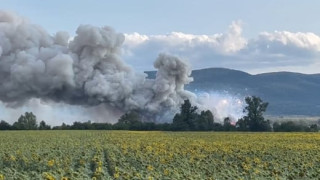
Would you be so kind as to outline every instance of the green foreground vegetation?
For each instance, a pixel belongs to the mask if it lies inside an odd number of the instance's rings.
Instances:
[[[234,132],[230,133],[214,132],[164,132],[156,131],[152,132],[138,131],[1,131],[0,136],[0,180],[13,179],[45,179],[49,180],[88,179],[188,179],[320,179],[320,134],[316,133],[246,133]]]

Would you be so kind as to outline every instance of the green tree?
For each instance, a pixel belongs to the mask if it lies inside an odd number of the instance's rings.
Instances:
[[[32,112],[26,112],[25,115],[21,115],[18,120],[18,121],[13,124],[14,129],[21,130],[36,130],[38,127],[36,117]]]
[[[60,127],[61,130],[66,130],[70,129],[70,125],[67,125],[67,124],[63,122],[61,126]]]
[[[231,124],[231,120],[230,117],[226,117],[224,120],[223,127],[224,131],[233,131],[235,128],[235,126]]]
[[[260,131],[270,131],[271,129],[270,123],[269,121],[264,119],[263,114],[266,110],[268,106],[268,102],[263,102],[259,97],[253,96],[251,97],[246,97],[245,100],[247,105],[244,110],[246,114],[243,118],[239,120],[237,124],[241,130]]]
[[[172,126],[172,130],[179,131],[188,130],[189,128],[189,126],[185,120],[180,113],[178,113],[174,116]]]
[[[316,124],[312,124],[312,126],[311,124],[309,128],[311,132],[317,132],[318,130],[318,125]]]
[[[196,130],[197,120],[198,116],[199,116],[196,112],[198,108],[196,106],[192,106],[189,100],[185,100],[183,104],[181,105],[180,109],[180,113],[177,113],[174,117],[172,127],[173,125],[173,130]]]
[[[122,115],[116,124],[115,123],[115,128],[118,129],[123,129],[127,130],[132,129],[139,129],[139,126],[141,126],[141,120],[140,116],[137,112],[133,111],[129,112],[128,112]]]
[[[5,121],[3,120],[1,120],[0,123],[0,130],[11,130],[11,125]]]
[[[249,129],[249,123],[247,117],[246,119],[242,118],[238,120],[236,124],[236,128],[240,131],[248,131]]]
[[[213,128],[214,121],[214,117],[211,111],[207,110],[208,111],[201,111],[199,118],[198,116],[197,126],[197,130],[212,130]]]
[[[311,132],[317,132],[318,130],[318,126],[315,124],[309,125],[292,121],[286,121],[281,123],[277,122],[273,123],[273,131],[278,132],[304,132],[302,131]]]
[[[50,125],[48,125],[45,123],[46,122],[42,120],[39,125],[39,130],[50,130],[51,129]]]

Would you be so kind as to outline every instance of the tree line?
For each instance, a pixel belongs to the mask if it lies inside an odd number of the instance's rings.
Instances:
[[[41,121],[38,126],[36,116],[31,112],[26,112],[25,114],[20,116],[16,122],[14,122],[11,126],[10,124],[3,120],[0,121],[0,130],[50,130],[51,128],[51,126],[46,124],[45,121]]]
[[[270,120],[266,120],[262,114],[267,110],[268,104],[267,102],[263,102],[259,97],[254,96],[245,98],[246,106],[244,109],[245,116],[240,119],[234,124],[228,116],[224,119],[223,123],[215,122],[212,112],[208,110],[199,112],[197,106],[193,106],[189,100],[185,100],[180,108],[180,112],[174,116],[172,123],[165,123],[143,122],[138,112],[134,111],[128,112],[121,116],[117,123],[113,124],[107,123],[92,123],[91,121],[83,122],[75,122],[71,125],[64,124],[52,127],[42,120],[38,125],[36,117],[32,112],[27,112],[19,117],[18,120],[11,125],[4,120],[0,121],[0,130],[142,130],[146,131],[150,130],[173,131],[256,131],[266,131],[283,132],[300,131],[315,132],[319,130],[318,125],[317,124],[307,125],[298,124],[292,121],[284,122],[281,123],[277,122],[271,124]]]

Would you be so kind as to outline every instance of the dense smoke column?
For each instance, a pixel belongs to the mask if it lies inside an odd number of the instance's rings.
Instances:
[[[49,36],[41,27],[29,23],[25,20],[13,14],[1,11],[0,14],[0,97],[2,101],[11,103],[12,104],[19,104],[32,97],[46,98],[57,91],[74,86],[73,60],[69,53],[67,46],[68,36],[64,33],[58,33],[54,36]]]
[[[191,99],[191,100],[195,99],[195,95],[188,91],[184,90],[184,86],[194,80],[190,76],[191,74],[191,70],[188,65],[176,57],[164,54],[160,54],[154,63],[154,66],[157,70],[157,74],[152,86],[152,90],[154,95],[149,102],[147,107],[150,112],[161,111],[164,116],[171,116],[177,111],[180,104],[182,104],[185,99]]]
[[[184,99],[193,99],[194,95],[184,89],[184,85],[192,81],[190,77],[191,72],[189,66],[176,57],[160,54],[154,64],[158,72],[155,80],[146,79],[146,74],[136,72],[123,62],[120,57],[124,36],[107,27],[100,28],[89,25],[80,25],[73,40],[69,41],[69,35],[65,32],[58,32],[53,37],[40,27],[30,23],[26,20],[12,13],[0,11],[0,100],[10,105],[21,105],[31,98],[38,98],[49,101],[61,102],[78,105],[89,106],[104,104],[107,109],[114,109],[118,111],[125,112],[132,110],[137,110],[147,117],[166,115],[170,112],[176,111]]]

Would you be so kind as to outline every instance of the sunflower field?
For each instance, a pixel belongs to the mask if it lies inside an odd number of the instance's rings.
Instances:
[[[320,179],[320,134],[316,133],[246,133],[196,132],[149,132],[127,131],[1,131],[0,136],[0,180],[21,179],[39,179],[54,180],[89,179],[101,180],[110,179]]]

